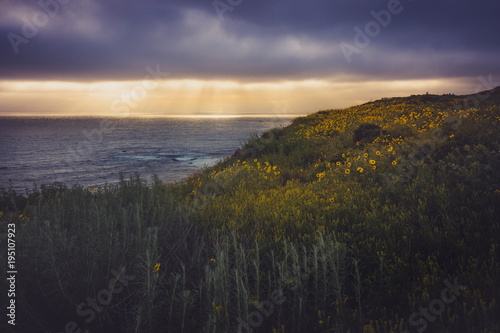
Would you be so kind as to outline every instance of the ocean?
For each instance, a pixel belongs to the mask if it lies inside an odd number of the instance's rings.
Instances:
[[[190,117],[137,118],[57,117],[0,117],[0,187],[7,189],[10,184],[17,193],[24,194],[26,189],[32,189],[34,185],[50,184],[54,182],[61,182],[71,186],[78,183],[84,186],[101,186],[116,183],[121,172],[127,178],[137,172],[141,175],[141,178],[150,184],[154,173],[163,181],[179,181],[205,166],[211,166],[224,157],[232,155],[251,134],[260,134],[267,129],[289,125],[292,117],[230,117],[226,118]]]

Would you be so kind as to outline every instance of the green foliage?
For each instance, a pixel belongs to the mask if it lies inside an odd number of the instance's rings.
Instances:
[[[357,143],[361,141],[364,141],[368,143],[371,143],[377,138],[381,135],[381,127],[375,124],[365,123],[363,123],[358,126],[353,132],[353,139],[354,143]]]
[[[500,265],[498,255],[500,235],[500,147],[499,136],[500,102],[494,95],[478,108],[465,110],[456,107],[465,97],[424,95],[378,101],[342,110],[328,110],[295,119],[290,126],[250,137],[238,153],[213,167],[203,169],[182,182],[167,184],[157,179],[149,186],[136,176],[115,186],[93,189],[56,184],[35,189],[24,197],[6,189],[0,196],[0,226],[15,222],[19,244],[19,301],[28,306],[20,312],[28,331],[62,331],[66,322],[72,320],[91,331],[122,332],[231,332],[251,329],[255,332],[297,332],[308,330],[319,332],[386,332],[417,331],[421,325],[411,320],[413,314],[441,299],[445,281],[457,281],[466,288],[433,321],[427,320],[428,332],[494,332],[500,329],[498,310]],[[75,313],[76,306],[106,287],[115,269],[135,277],[90,324]]]

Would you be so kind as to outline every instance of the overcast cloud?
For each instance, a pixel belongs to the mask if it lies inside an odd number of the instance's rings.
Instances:
[[[107,1],[85,0],[44,0],[46,11],[37,1],[0,0],[0,78],[7,79],[92,81],[142,79],[146,65],[159,64],[171,74],[172,78],[229,79],[244,81],[291,80],[344,77],[355,79],[409,79],[467,77],[490,73],[497,74],[499,67],[500,43],[498,38],[500,3],[492,0],[458,1],[402,0],[398,7],[396,1],[272,0],[221,0],[218,13],[212,1],[163,1],[157,0],[135,1],[113,0]],[[375,20],[371,13],[386,10],[390,1],[399,13],[391,14],[390,23],[368,32],[374,35],[367,46],[358,43],[358,53],[351,53],[349,63],[340,47],[341,43],[354,46],[355,26],[364,31],[367,23]],[[27,20],[38,29],[36,33],[25,27]],[[27,39],[19,43],[17,36]]]

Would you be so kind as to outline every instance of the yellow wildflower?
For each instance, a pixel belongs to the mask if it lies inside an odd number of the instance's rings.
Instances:
[[[153,272],[158,272],[160,268],[160,263],[156,263],[153,268],[152,271]]]

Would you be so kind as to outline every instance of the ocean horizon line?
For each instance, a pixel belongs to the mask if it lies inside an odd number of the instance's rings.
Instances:
[[[195,114],[185,115],[166,115],[144,114],[113,115],[89,115],[67,114],[0,114],[0,118],[48,118],[186,118],[190,119],[195,118],[216,119],[223,118],[294,118],[304,116],[307,114],[288,114],[284,115],[268,114],[252,114],[230,115],[199,115]]]

